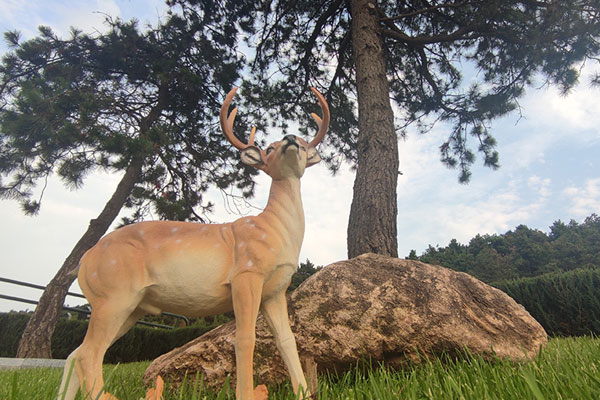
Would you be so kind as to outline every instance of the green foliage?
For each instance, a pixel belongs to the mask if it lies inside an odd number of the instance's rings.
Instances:
[[[27,323],[30,317],[30,313],[20,312],[10,312],[8,313],[0,313],[0,357],[13,357],[16,353],[21,334],[24,330]]]
[[[317,272],[322,269],[322,266],[315,267],[311,261],[307,259],[305,263],[300,263],[299,267],[292,277],[290,285],[287,290],[289,292],[294,290],[303,282],[309,277]]]
[[[137,325],[110,347],[104,360],[108,363],[130,362],[153,359],[200,336],[204,333],[232,319],[226,316],[218,316],[208,320],[200,319],[190,326],[171,330]],[[55,358],[65,358],[82,342],[86,332],[88,322],[84,320],[68,319],[60,319],[51,341],[52,353]],[[0,357],[14,357],[16,353],[19,339],[30,316],[29,313],[11,313],[0,313]]]
[[[108,31],[104,33],[85,34],[75,28],[68,39],[59,38],[49,27],[41,27],[37,38],[22,42],[15,31],[4,34],[12,48],[3,56],[0,66],[0,199],[19,200],[25,213],[34,214],[40,210],[45,184],[49,175],[58,175],[67,187],[80,188],[88,174],[98,169],[123,170],[135,159],[143,159],[143,169],[126,203],[134,212],[133,220],[141,219],[152,210],[162,218],[198,220],[202,212],[211,208],[211,203],[203,202],[202,194],[213,184],[220,188],[239,187],[248,195],[252,195],[254,171],[241,167],[236,153],[218,131],[216,122],[221,100],[239,76],[242,60],[235,48],[236,36],[230,34],[233,23],[216,14],[201,21],[191,21],[174,12],[162,24],[141,32],[136,22],[107,19]]]
[[[564,271],[595,266],[600,268],[600,217],[593,213],[580,224],[573,220],[568,224],[558,221],[551,226],[549,234],[520,225],[514,230],[501,235],[478,235],[471,239],[468,245],[462,245],[454,239],[445,247],[429,247],[418,259],[424,262],[441,265],[456,270],[466,272],[487,283],[527,277],[532,277],[557,271]]]
[[[141,326],[136,326],[115,343],[111,347],[106,353],[105,362],[110,363],[140,361],[153,359],[200,336],[218,325],[218,324],[211,326],[192,326],[170,330],[157,328],[152,328]]]
[[[401,371],[393,371],[382,366],[359,365],[353,370],[338,376],[319,375],[319,398],[324,400],[343,399],[372,400],[399,399],[466,399],[473,400],[486,399],[493,400],[516,399],[530,400],[549,399],[571,399],[594,400],[600,397],[600,365],[600,339],[592,337],[552,339],[534,362],[512,363],[503,360],[487,361],[475,356],[451,360],[431,360],[419,365],[412,365]],[[53,399],[56,395],[62,371],[58,369],[41,368],[10,371],[0,371],[0,398],[12,400]],[[104,375],[107,379],[107,390],[123,400],[136,400],[143,398],[147,389],[143,387],[141,379],[148,362],[104,366]],[[187,399],[232,399],[236,396],[227,383],[218,393],[207,389],[201,376],[187,376],[184,384],[174,388],[167,379],[164,400]],[[289,383],[269,387],[269,398],[274,400],[295,399]]]
[[[578,269],[566,272],[548,274],[532,278],[527,278],[497,283],[493,285],[502,290],[527,309],[530,313],[544,328],[549,335],[556,336],[578,336],[591,334],[600,335],[600,269]]]
[[[57,324],[51,342],[51,349],[53,357],[59,359],[64,359],[76,348],[81,344],[86,333],[88,324],[86,320],[61,319]]]
[[[518,108],[518,100],[539,76],[567,93],[578,81],[580,66],[587,60],[594,60],[600,52],[600,23],[597,17],[598,0],[558,1],[446,1],[398,0],[372,3],[372,12],[378,19],[378,32],[382,41],[391,99],[404,111],[397,115],[397,128],[401,133],[406,126],[414,123],[424,133],[437,121],[450,123],[449,135],[440,146],[441,161],[449,167],[458,169],[460,182],[468,181],[476,151],[481,155],[485,166],[498,169],[499,161],[495,140],[489,130],[489,122]],[[326,140],[352,162],[357,161],[357,136],[356,99],[355,52],[360,51],[353,46],[353,7],[357,2],[334,0],[315,1],[277,0],[268,3],[241,1],[235,3],[257,7],[251,13],[255,22],[242,25],[248,45],[256,50],[250,66],[253,77],[244,85],[255,92],[251,99],[259,104],[279,107],[274,116],[281,127],[287,128],[286,119],[304,118],[310,99],[308,88],[314,85],[324,94],[334,112],[330,126],[332,133]],[[205,3],[194,0],[172,1],[197,12],[202,16],[208,13]],[[326,158],[335,170],[340,160],[330,153]],[[310,125],[307,117],[301,125],[303,133]]]

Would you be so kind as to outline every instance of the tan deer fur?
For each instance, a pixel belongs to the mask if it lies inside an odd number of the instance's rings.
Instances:
[[[294,391],[308,396],[307,386],[299,360],[295,339],[289,325],[285,292],[296,269],[304,233],[304,217],[300,189],[300,180],[306,168],[321,160],[315,147],[324,137],[329,120],[329,109],[324,99],[314,88],[324,115],[323,120],[313,114],[320,130],[310,144],[301,138],[289,135],[261,150],[254,146],[254,128],[248,144],[244,144],[233,135],[232,127],[237,108],[227,117],[229,105],[235,93],[235,87],[226,98],[221,111],[221,125],[229,141],[241,151],[242,162],[266,172],[272,179],[268,202],[262,214],[242,218],[227,224],[205,224],[169,221],[141,222],[118,229],[103,238],[82,257],[78,277],[79,285],[92,307],[88,331],[82,344],[68,358],[58,398],[65,394],[65,400],[72,400],[80,387],[85,395],[95,399],[100,394],[108,399],[110,395],[103,392],[102,360],[108,347],[124,334],[145,314],[158,314],[165,311],[196,317],[212,315],[234,310],[236,322],[236,399],[254,399],[253,370],[253,355],[255,339],[255,322],[260,308],[272,331],[278,348],[288,369]],[[73,370],[70,380],[66,379],[72,364]]]

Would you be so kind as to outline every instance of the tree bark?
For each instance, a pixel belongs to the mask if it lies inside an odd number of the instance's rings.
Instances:
[[[51,358],[51,339],[53,334],[69,288],[77,276],[77,272],[80,259],[86,251],[92,247],[104,234],[117,216],[135,184],[138,180],[142,170],[143,159],[139,157],[132,160],[115,191],[97,218],[91,220],[87,230],[74,247],[55,276],[46,287],[32,316],[29,320],[20,341],[16,357],[25,358]]]
[[[389,95],[389,86],[386,74],[386,67],[379,30],[379,24],[375,4],[376,0],[351,0],[353,50],[356,72],[359,112],[359,128],[357,158],[357,169],[354,186],[347,235],[349,259],[368,252],[397,257],[397,197],[396,192],[399,162],[397,137],[394,125],[394,118]]]

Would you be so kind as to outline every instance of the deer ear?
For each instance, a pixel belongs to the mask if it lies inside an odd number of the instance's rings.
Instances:
[[[311,146],[308,147],[307,158],[307,162],[306,167],[309,167],[316,164],[320,162],[321,160],[320,154],[318,152],[315,147]]]
[[[260,150],[254,146],[249,146],[241,150],[241,159],[243,163],[249,166],[256,168],[260,168],[264,163],[262,159],[262,155]]]

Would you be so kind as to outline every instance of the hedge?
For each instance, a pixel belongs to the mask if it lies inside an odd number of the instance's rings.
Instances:
[[[530,313],[544,328],[550,336],[565,336],[600,335],[600,269],[579,269],[566,272],[548,274],[532,278],[525,278],[493,284],[526,308]],[[114,344],[106,354],[105,361],[111,363],[150,360],[190,341],[231,318],[223,316],[210,321],[200,320],[200,323],[187,327],[170,330],[140,326],[136,326]],[[87,320],[61,319],[57,325],[51,344],[53,357],[58,358],[66,358],[82,341],[87,328]],[[29,313],[20,312],[0,313],[0,357],[15,357],[20,337],[30,316]]]
[[[222,323],[222,319],[215,319],[212,324],[199,324],[170,330],[166,329],[141,326],[137,325],[110,347],[105,356],[105,362],[110,363],[129,362],[151,360],[198,337]],[[67,319],[61,319],[58,323],[51,342],[52,356],[58,359],[65,359],[83,340],[88,324],[87,320]],[[18,343],[30,315],[29,313],[19,312],[11,312],[9,313],[0,313],[0,357],[16,357]]]
[[[498,288],[502,290],[525,308],[544,328],[550,336],[579,336],[592,334],[600,336],[600,269],[578,269],[571,271],[547,274],[532,278],[526,278],[494,284]]]
[[[15,357],[21,335],[30,317],[31,313],[21,312],[12,312],[8,313],[0,313],[0,357]]]

